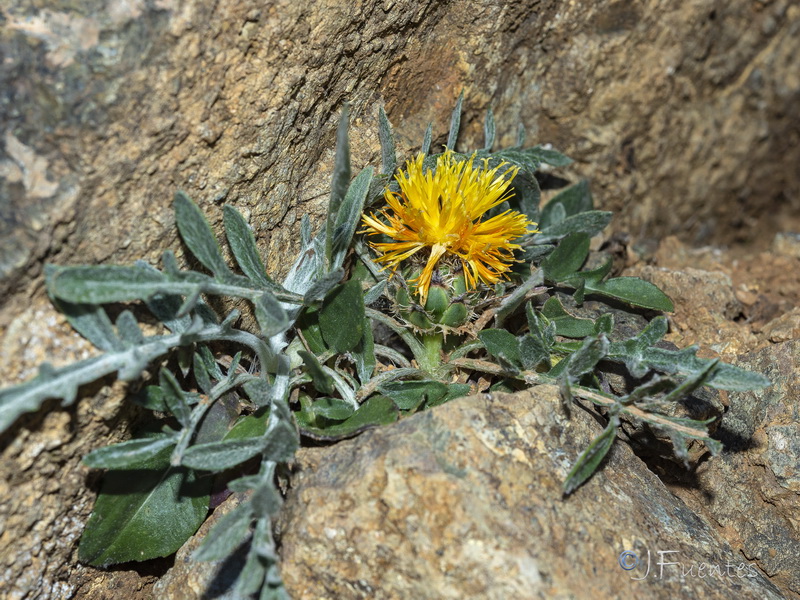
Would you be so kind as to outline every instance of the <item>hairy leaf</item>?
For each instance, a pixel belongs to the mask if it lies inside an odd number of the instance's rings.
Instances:
[[[223,218],[227,239],[234,257],[242,272],[254,282],[264,287],[274,287],[275,285],[267,274],[256,245],[255,238],[251,229],[242,215],[233,207],[226,204],[223,208]]]
[[[350,154],[348,134],[348,105],[344,105],[337,130],[337,140],[334,167],[331,185],[331,189],[325,233],[325,255],[328,265],[332,264],[334,234],[336,227],[336,223],[342,203],[347,193],[351,177]]]
[[[105,478],[91,516],[88,521],[79,545],[79,560],[100,567],[131,561],[142,561],[169,555],[177,551],[202,523],[208,513],[210,478],[198,478],[189,470],[169,466],[170,447],[167,447],[153,457],[130,466],[125,470],[110,470]]]
[[[166,448],[170,448],[176,444],[176,435],[160,435],[160,436],[131,440],[97,449],[84,456],[82,462],[87,466],[93,468],[116,469],[133,468],[143,461],[153,458]]]
[[[462,90],[452,113],[449,133],[446,146],[451,150],[455,150],[455,144],[456,144],[460,128],[460,123],[464,93]]]
[[[376,426],[388,424],[396,421],[399,415],[396,407],[390,398],[380,395],[375,395],[370,398],[355,412],[345,421],[323,428],[305,426],[300,428],[304,434],[324,439],[341,439],[355,435],[366,429]]]
[[[615,416],[600,435],[592,441],[590,445],[583,451],[570,471],[564,483],[564,495],[570,494],[587,480],[597,469],[607,454],[616,438],[616,431],[619,421]]]
[[[589,253],[590,236],[586,234],[577,232],[567,235],[556,248],[542,263],[542,267],[546,279],[555,283],[563,281],[580,269]]]
[[[519,353],[519,343],[516,337],[511,333],[506,330],[500,329],[485,329],[478,334],[481,341],[488,352],[493,356],[501,360],[510,367],[517,369],[523,364]]]
[[[360,283],[354,279],[335,287],[328,295],[319,311],[319,324],[322,336],[326,344],[338,353],[343,353],[353,349],[358,345],[363,335],[364,320],[365,316],[363,298]]]
[[[389,120],[382,105],[379,110],[379,122],[378,127],[379,139],[381,146],[382,170],[382,174],[391,176],[397,168],[397,162],[394,135]]]
[[[248,535],[253,518],[250,502],[244,502],[222,517],[205,537],[202,543],[192,556],[195,560],[204,561],[221,560],[232,554]]]
[[[199,207],[183,192],[179,191],[175,194],[174,205],[176,223],[182,239],[195,257],[221,281],[228,281],[233,278],[233,274],[224,259],[216,239],[208,223]]]

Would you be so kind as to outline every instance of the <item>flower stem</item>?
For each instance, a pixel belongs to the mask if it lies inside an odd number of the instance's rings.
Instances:
[[[443,333],[432,333],[430,334],[422,334],[421,339],[424,350],[417,358],[420,368],[436,378],[442,364],[442,357]]]

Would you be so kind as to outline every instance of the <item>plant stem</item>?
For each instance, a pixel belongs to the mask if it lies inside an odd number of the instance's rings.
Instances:
[[[416,357],[419,363],[419,367],[436,378],[442,364],[442,355],[443,333],[433,333],[431,334],[422,334],[421,339],[424,351],[421,355]]]

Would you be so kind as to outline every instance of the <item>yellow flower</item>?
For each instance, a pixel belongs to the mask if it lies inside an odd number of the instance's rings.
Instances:
[[[399,194],[387,189],[384,195],[388,206],[376,214],[364,215],[365,232],[371,235],[384,234],[395,241],[369,244],[381,255],[376,260],[394,273],[401,262],[412,257],[426,264],[421,274],[411,282],[416,284],[424,305],[433,273],[441,259],[461,263],[468,289],[475,288],[480,281],[491,285],[505,277],[513,260],[513,250],[521,248],[512,242],[530,231],[535,225],[522,214],[511,210],[484,220],[485,213],[511,197],[508,189],[519,168],[511,167],[500,173],[506,162],[490,169],[485,158],[482,166],[474,166],[474,156],[465,161],[458,161],[449,149],[438,157],[435,170],[423,170],[424,155],[420,153],[413,161],[409,161],[396,177],[400,190]]]

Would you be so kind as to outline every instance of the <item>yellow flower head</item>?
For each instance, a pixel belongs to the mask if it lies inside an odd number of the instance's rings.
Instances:
[[[468,288],[476,288],[478,281],[492,285],[505,276],[513,260],[513,250],[521,247],[511,242],[530,231],[536,225],[519,212],[509,210],[484,220],[485,213],[511,197],[508,189],[519,168],[511,167],[500,173],[506,162],[490,169],[485,158],[482,166],[474,166],[474,156],[465,161],[458,161],[449,150],[438,157],[435,170],[422,171],[424,157],[421,153],[395,176],[400,188],[399,194],[386,189],[385,196],[388,207],[376,214],[364,215],[365,232],[371,235],[385,234],[395,241],[370,244],[381,255],[375,260],[394,272],[400,262],[413,256],[426,262],[420,275],[411,282],[416,284],[424,305],[433,273],[440,260],[460,261]]]

